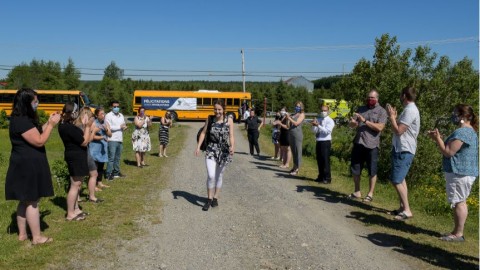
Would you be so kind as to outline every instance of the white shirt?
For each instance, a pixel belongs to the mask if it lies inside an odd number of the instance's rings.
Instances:
[[[111,129],[112,135],[109,139],[109,141],[112,141],[123,142],[123,130],[121,127],[122,124],[125,124],[125,120],[123,114],[120,113],[116,114],[112,112],[109,112],[105,117],[105,121],[109,124]]]
[[[396,153],[397,152],[409,152],[415,155],[417,146],[417,137],[420,131],[420,114],[418,109],[415,104],[412,102],[407,104],[399,117],[398,124],[402,123],[407,126],[406,132],[399,136],[393,133],[392,142]]]
[[[314,133],[316,137],[316,141],[331,141],[331,138],[332,140],[331,134],[335,125],[333,119],[328,116],[324,118],[318,118],[317,120],[319,124],[318,126],[312,126],[312,130]]]

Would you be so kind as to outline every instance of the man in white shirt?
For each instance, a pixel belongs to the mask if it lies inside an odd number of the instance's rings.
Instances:
[[[105,120],[109,125],[111,129],[112,135],[108,140],[108,161],[106,171],[106,178],[111,181],[115,178],[123,177],[127,176],[120,172],[120,163],[121,155],[123,148],[123,133],[127,128],[123,114],[120,113],[120,106],[118,101],[112,101],[111,105],[113,110],[105,116]]]
[[[316,138],[316,157],[319,174],[315,181],[325,184],[331,184],[330,154],[331,150],[331,135],[335,124],[334,123],[333,119],[329,117],[329,110],[328,106],[324,105],[321,108],[321,112],[318,118],[314,119],[311,123],[313,132]]]

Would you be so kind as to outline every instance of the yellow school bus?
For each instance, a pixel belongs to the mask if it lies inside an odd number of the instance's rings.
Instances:
[[[45,111],[48,115],[54,112],[61,112],[66,102],[74,102],[81,107],[86,106],[90,106],[92,110],[93,108],[87,95],[79,90],[35,90],[38,96],[39,104],[37,109]],[[11,115],[13,105],[14,97],[17,91],[18,90],[0,90],[0,111],[4,110],[8,116]]]
[[[240,118],[239,109],[244,103],[251,108],[251,93],[245,92],[221,92],[217,90],[182,91],[176,90],[135,90],[133,100],[133,114],[136,115],[140,106],[144,107],[147,115],[160,117],[164,116],[166,111],[170,111],[174,120],[202,120],[213,114],[213,103],[218,99],[224,99],[226,107],[226,114],[232,117],[234,121]]]

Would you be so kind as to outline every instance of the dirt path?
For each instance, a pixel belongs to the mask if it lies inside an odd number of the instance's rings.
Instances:
[[[185,147],[177,157],[173,157],[176,165],[169,176],[168,187],[164,191],[151,191],[164,202],[164,207],[160,212],[162,224],[143,224],[149,235],[126,242],[117,250],[118,260],[105,267],[111,269],[410,269],[405,258],[388,248],[375,245],[366,237],[370,232],[367,228],[354,223],[346,217],[349,213],[348,206],[341,203],[333,203],[327,199],[315,197],[312,192],[308,192],[311,182],[288,177],[271,161],[255,158],[248,155],[248,143],[237,127],[236,132],[236,153],[234,157],[234,163],[229,165],[224,176],[224,186],[219,202],[219,207],[205,212],[201,210],[206,194],[206,171],[203,157],[193,158],[196,130],[202,123],[181,123],[192,127],[187,139]]]

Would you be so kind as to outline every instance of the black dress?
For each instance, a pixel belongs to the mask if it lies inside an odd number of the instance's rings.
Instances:
[[[10,139],[12,146],[11,154],[6,178],[5,191],[6,200],[32,201],[36,201],[41,197],[53,196],[54,194],[50,170],[44,146],[40,147],[36,147],[28,143],[22,136],[23,133],[35,127],[33,120],[25,116],[12,116],[10,120],[9,133]]]
[[[87,147],[80,145],[84,142],[83,132],[80,128],[70,123],[61,123],[58,127],[59,133],[64,145],[65,149],[64,156],[66,161],[70,176],[85,176],[89,175],[89,170],[87,158]]]

